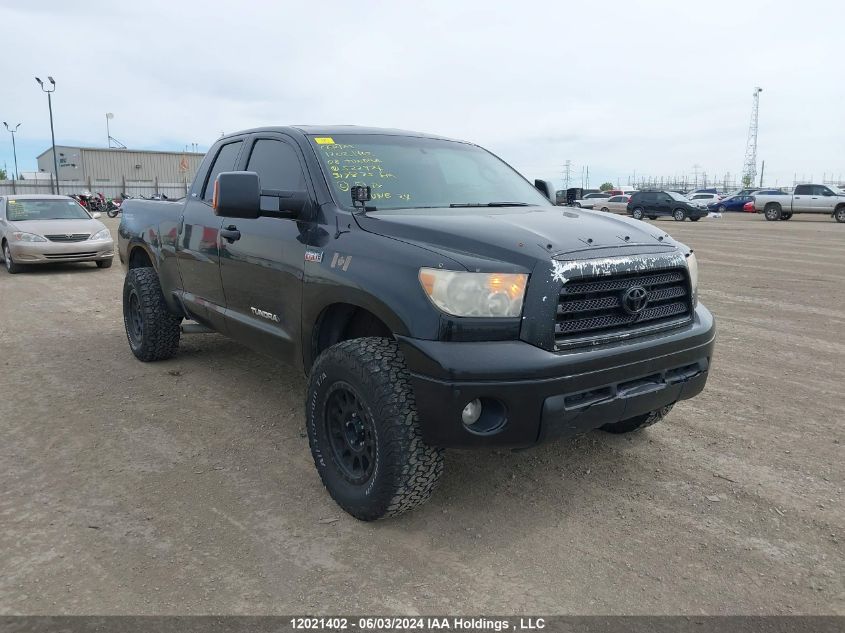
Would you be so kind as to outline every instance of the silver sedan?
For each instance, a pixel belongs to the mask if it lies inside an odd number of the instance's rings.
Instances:
[[[0,197],[0,245],[7,272],[14,274],[21,271],[23,265],[65,262],[95,262],[99,268],[109,268],[112,264],[114,253],[114,242],[108,229],[98,219],[99,213],[91,214],[74,200],[68,196],[28,194],[4,196]]]

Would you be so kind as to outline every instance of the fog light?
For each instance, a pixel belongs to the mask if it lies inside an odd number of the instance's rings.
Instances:
[[[469,426],[477,422],[481,416],[482,412],[482,404],[480,399],[475,399],[467,404],[464,408],[462,414],[462,421],[465,425]]]

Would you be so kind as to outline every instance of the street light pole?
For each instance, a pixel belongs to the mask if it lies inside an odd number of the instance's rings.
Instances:
[[[54,80],[51,76],[48,76],[48,80],[52,86],[52,89],[46,88],[43,82],[38,77],[34,77],[42,90],[47,93],[48,99],[48,104],[50,120],[52,147],[54,167],[54,193],[59,194],[59,177],[57,155],[55,143],[55,139],[52,107],[51,96],[57,86]]]
[[[18,123],[12,130],[9,126],[8,123],[4,121],[3,123],[6,128],[10,133],[12,137],[13,149],[14,163],[15,167],[14,178],[15,181],[19,179],[19,175],[16,154],[15,134],[22,123]]]
[[[111,148],[112,138],[110,134],[109,121],[110,119],[114,118],[114,114],[110,112],[105,114],[107,130],[107,144],[108,148]]]

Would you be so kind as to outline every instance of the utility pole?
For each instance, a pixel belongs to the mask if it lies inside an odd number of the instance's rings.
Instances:
[[[13,181],[19,180],[18,163],[17,165],[16,151],[15,134],[22,123],[19,123],[12,129],[5,120],[3,123],[6,128],[10,133],[12,137],[13,150],[14,162],[15,169]]]
[[[692,168],[694,172],[694,177],[695,179],[693,187],[698,189],[698,175],[699,169],[701,169],[700,165],[696,163],[692,167]]]
[[[52,89],[45,88],[44,83],[38,77],[34,77],[44,93],[46,91],[48,98],[48,104],[50,119],[51,134],[54,169],[54,193],[59,194],[59,177],[57,155],[55,143],[55,139],[52,107],[51,96],[57,86],[54,80],[51,76],[48,76],[48,80],[52,86]]]
[[[752,187],[756,179],[757,167],[757,151],[758,129],[759,101],[759,95],[762,90],[760,87],[755,87],[753,94],[752,110],[751,115],[747,138],[744,164],[742,182],[743,187]]]
[[[765,167],[765,160],[763,160],[761,166],[760,178],[759,183],[759,187],[762,188],[763,186],[763,179]]]

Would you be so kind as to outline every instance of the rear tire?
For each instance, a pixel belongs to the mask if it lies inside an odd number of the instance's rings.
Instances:
[[[644,216],[644,211],[642,208],[638,207],[633,209],[632,214],[633,219],[642,220]]]
[[[673,217],[675,221],[678,221],[683,222],[686,217],[686,212],[684,209],[678,208],[673,211]]]
[[[601,210],[603,212],[609,212],[609,209],[606,207],[602,207]]]
[[[331,496],[342,509],[363,522],[400,514],[425,502],[432,493],[443,471],[443,450],[425,444],[420,429],[410,377],[404,358],[394,340],[383,338],[367,337],[344,341],[324,351],[315,362],[308,381],[306,408],[306,424],[312,455],[321,480]]]
[[[112,267],[113,261],[112,257],[109,259],[96,261],[96,264],[98,268],[105,269]]]
[[[16,274],[22,272],[23,268],[20,264],[15,263],[12,257],[8,244],[4,241],[3,244],[3,255],[6,269],[9,274]]]
[[[651,215],[653,216],[648,216],[650,220],[654,221],[655,220],[656,220],[658,216],[655,216]]]
[[[790,220],[793,214],[790,212],[788,213],[782,213],[781,218],[779,218],[783,221],[787,221]]]
[[[134,355],[140,360],[146,362],[169,359],[176,353],[179,343],[181,317],[170,312],[164,298],[156,271],[152,268],[144,267],[129,270],[125,279],[123,293],[123,307],[124,323],[130,347]]]
[[[765,207],[764,211],[764,215],[767,221],[777,221],[781,219],[782,211],[781,206],[777,203],[770,203]]]
[[[834,216],[837,222],[841,223],[845,223],[845,205],[844,205],[837,208],[834,213]]]
[[[615,423],[602,425],[600,429],[607,432],[615,434],[620,434],[627,433],[639,430],[660,422],[671,410],[675,404],[673,404],[648,413]]]
[[[690,217],[690,221],[695,222],[699,221],[702,218],[699,216],[695,217]]]

